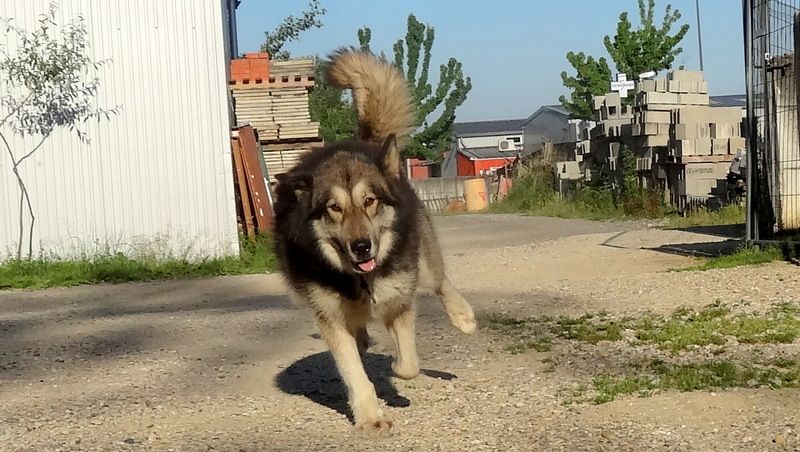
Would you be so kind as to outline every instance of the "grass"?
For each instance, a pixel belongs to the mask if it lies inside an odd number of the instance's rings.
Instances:
[[[675,353],[694,346],[723,345],[730,338],[735,338],[738,342],[751,344],[772,343],[790,343],[800,337],[800,305],[787,303],[777,305],[765,313],[756,312],[733,314],[729,308],[719,303],[715,303],[698,310],[683,308],[678,309],[668,316],[645,315],[639,318],[613,318],[604,313],[588,314],[578,317],[535,317],[520,319],[505,315],[494,314],[487,316],[484,323],[491,329],[502,333],[511,342],[505,349],[515,354],[531,349],[541,352],[550,351],[557,340],[567,340],[595,344],[603,341],[621,341],[625,331],[630,331],[632,337],[642,344],[652,344],[663,350]]]
[[[675,269],[672,271],[704,271],[714,269],[719,269],[730,268],[749,265],[756,265],[780,260],[784,258],[784,254],[780,248],[776,247],[768,247],[764,248],[752,246],[740,247],[734,254],[718,256],[706,259],[699,265]]]
[[[740,387],[748,388],[766,386],[771,388],[800,387],[800,360],[784,359],[758,364],[742,364],[727,360],[717,360],[700,363],[674,365],[657,360],[652,361],[632,375],[614,376],[606,374],[594,378],[592,384],[594,391],[592,402],[598,404],[610,402],[622,395],[638,394],[644,397],[656,390],[678,390],[683,392]]]
[[[228,275],[260,273],[275,270],[276,262],[270,240],[263,236],[254,243],[241,239],[240,257],[228,257],[192,262],[179,258],[158,259],[149,257],[131,258],[121,254],[112,254],[74,260],[55,260],[49,259],[27,260],[13,260],[0,264],[0,289],[26,288],[31,289],[88,284],[175,279],[186,279]]]
[[[665,228],[676,229],[703,226],[732,225],[745,223],[745,210],[744,206],[738,205],[728,205],[716,210],[710,210],[702,209],[685,216],[673,215],[667,216],[668,220]]]
[[[627,337],[631,347],[654,345],[664,360],[657,359],[644,363],[631,363],[617,375],[603,373],[592,378],[591,385],[579,383],[559,391],[567,403],[589,401],[599,404],[609,402],[622,395],[638,394],[643,397],[661,390],[691,391],[704,389],[740,387],[800,387],[800,361],[794,357],[786,357],[760,363],[749,362],[741,363],[723,359],[715,359],[692,363],[669,364],[666,359],[676,359],[677,354],[693,348],[712,345],[719,347],[711,354],[718,357],[732,338],[742,344],[791,344],[800,338],[800,303],[781,303],[764,312],[734,313],[730,307],[717,302],[699,309],[679,308],[669,315],[661,316],[650,314],[635,318],[630,317],[614,318],[605,313],[584,315],[579,317],[535,317],[519,319],[506,315],[488,315],[483,321],[490,329],[500,332],[510,341],[506,350],[512,353],[521,353],[531,349],[541,352],[550,351],[561,342],[570,341],[593,344],[603,341],[621,341]],[[551,356],[544,361],[555,363]]]

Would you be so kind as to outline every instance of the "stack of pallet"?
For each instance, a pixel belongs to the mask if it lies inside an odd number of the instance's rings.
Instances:
[[[257,130],[264,158],[271,181],[275,183],[275,175],[285,172],[297,162],[301,155],[322,144],[319,135],[319,123],[311,121],[309,106],[309,91],[314,85],[314,60],[309,58],[269,62],[269,69],[267,78],[233,79],[231,89],[235,104],[236,121],[239,125],[250,124]],[[267,54],[247,54],[244,59],[268,58]]]

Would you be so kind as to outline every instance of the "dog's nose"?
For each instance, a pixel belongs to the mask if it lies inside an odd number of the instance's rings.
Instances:
[[[350,243],[350,247],[352,251],[356,256],[360,258],[364,258],[368,257],[371,250],[371,241],[367,239],[358,239],[360,240],[355,240]]]

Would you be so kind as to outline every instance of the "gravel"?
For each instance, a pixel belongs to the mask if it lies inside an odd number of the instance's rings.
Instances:
[[[800,450],[799,422],[800,390],[743,389],[684,393],[668,391],[649,398],[627,397],[602,405],[564,403],[563,387],[582,382],[599,370],[622,366],[628,357],[614,343],[573,349],[553,365],[541,362],[548,353],[509,354],[501,350],[502,339],[485,330],[466,338],[449,325],[439,305],[422,298],[417,338],[423,373],[412,381],[397,380],[389,376],[390,338],[378,327],[372,328],[375,343],[365,361],[394,428],[394,436],[387,439],[364,438],[355,433],[348,421],[343,389],[324,346],[306,313],[289,305],[280,279],[275,274],[198,280],[0,293],[0,451],[259,451],[378,450],[397,451],[666,450]],[[742,309],[759,309],[781,300],[796,299],[800,276],[788,263],[704,272],[668,273],[666,269],[691,264],[691,258],[649,250],[670,243],[711,241],[723,239],[673,231],[643,230],[580,222],[570,231],[570,221],[515,217],[504,225],[503,217],[492,216],[490,226],[562,231],[562,238],[550,231],[545,240],[518,235],[493,242],[484,238],[473,249],[465,244],[477,231],[474,217],[461,236],[452,216],[440,223],[452,279],[481,313],[507,311],[516,315],[573,314],[603,310],[626,315],[644,311],[668,312],[681,305],[702,306],[717,300],[740,303]],[[730,353],[749,354],[753,346],[733,344]],[[787,352],[767,347],[766,356]]]

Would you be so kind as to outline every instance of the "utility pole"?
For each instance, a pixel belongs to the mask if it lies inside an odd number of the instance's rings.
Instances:
[[[701,30],[700,19],[699,4],[699,0],[696,0],[696,6],[697,28],[697,33],[699,52],[700,71],[703,71],[703,54],[702,47]]]

